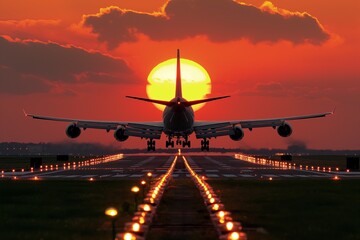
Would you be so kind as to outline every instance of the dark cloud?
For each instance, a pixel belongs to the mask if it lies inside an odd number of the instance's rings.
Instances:
[[[207,36],[211,41],[218,42],[222,42],[241,39],[248,39],[255,43],[265,41],[275,42],[281,40],[286,40],[296,43],[300,43],[309,42],[313,44],[319,44],[325,41],[329,38],[329,34],[324,31],[317,19],[306,13],[291,12],[287,10],[276,8],[270,2],[266,2],[259,8],[249,5],[242,4],[232,0],[171,0],[163,7],[163,12],[159,13],[150,14],[126,10],[116,7],[109,7],[101,10],[100,14],[84,16],[84,25],[92,27],[94,33],[98,34],[99,40],[107,43],[110,48],[115,48],[119,43],[137,41],[137,36],[139,33],[144,34],[154,40],[172,40],[183,39],[201,35]]]
[[[18,94],[23,94],[37,92],[45,92],[49,90],[53,82],[66,83],[80,83],[84,82],[105,83],[124,83],[133,81],[132,73],[123,60],[117,59],[95,52],[89,52],[79,48],[73,47],[66,47],[53,43],[47,43],[31,41],[13,41],[0,37],[0,65],[1,87],[0,92]]]

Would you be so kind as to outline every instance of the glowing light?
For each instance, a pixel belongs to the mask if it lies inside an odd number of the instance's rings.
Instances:
[[[225,216],[225,212],[224,211],[220,211],[218,214],[218,217],[223,218]]]
[[[135,193],[138,193],[140,189],[138,188],[140,187],[135,186],[131,188],[131,191]]]
[[[143,208],[143,210],[147,212],[151,211],[151,209],[150,205],[146,204],[145,204]]]
[[[146,183],[146,181],[142,180],[141,183],[141,185],[145,185]]]
[[[335,180],[339,180],[341,179],[337,176],[336,176],[332,179]]]
[[[200,99],[204,98],[211,93],[211,80],[206,70],[196,62],[186,59],[181,58],[181,71],[182,85],[183,97],[188,101]],[[151,98],[168,101],[175,97],[176,67],[177,59],[173,58],[165,61],[159,64],[153,68],[148,77],[148,83],[146,90],[148,97]],[[193,106],[194,112],[204,106],[204,104],[198,104]],[[165,106],[156,104],[155,105],[158,109],[163,110]]]
[[[113,217],[117,216],[118,212],[115,208],[111,207],[109,209],[108,207],[105,211],[105,215],[112,217]]]
[[[229,237],[230,240],[238,240],[240,237],[239,233],[237,232],[232,232]]]
[[[134,235],[131,233],[126,233],[123,235],[123,239],[126,240],[132,240],[136,239]]]
[[[233,229],[234,225],[232,222],[228,222],[227,221],[226,226],[227,231],[231,231]]]
[[[134,232],[138,232],[140,229],[140,224],[139,223],[135,223],[132,225],[132,229]]]
[[[150,172],[148,172],[147,175],[149,178],[152,177],[152,173]]]
[[[212,210],[217,211],[219,210],[219,205],[218,204],[214,204],[212,208]]]
[[[90,181],[94,181],[94,178],[91,177],[89,180]]]
[[[274,179],[271,177],[268,179],[271,181]]]

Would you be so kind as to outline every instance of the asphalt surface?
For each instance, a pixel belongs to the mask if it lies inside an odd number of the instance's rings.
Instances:
[[[166,172],[176,155],[149,155],[125,155],[124,158],[111,162],[88,166],[72,167],[62,167],[62,163],[59,164],[59,168],[51,170],[49,166],[48,170],[30,172],[30,171],[5,172],[1,174],[1,178],[32,179],[36,177],[40,179],[75,179],[84,180],[92,178],[93,180],[110,179],[138,179],[146,177],[147,172],[152,172],[154,177],[158,176]],[[347,172],[331,171],[333,172],[299,169],[285,169],[268,165],[261,165],[252,163],[237,159],[232,155],[185,155],[191,167],[199,174],[204,176],[208,179],[230,179],[228,178],[241,179],[275,178],[279,179],[284,178],[331,178],[337,176],[341,178],[360,178],[360,172]],[[176,169],[173,174],[174,178],[188,176],[188,172],[184,169]]]

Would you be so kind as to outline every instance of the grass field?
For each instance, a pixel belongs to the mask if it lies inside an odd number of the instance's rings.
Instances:
[[[130,211],[126,212],[122,211],[117,222],[119,229],[123,228],[125,222],[130,220],[132,215],[133,209],[134,198],[130,190],[137,181],[126,180],[120,181],[96,181],[92,182],[84,181],[5,181],[0,181],[0,239],[111,239],[111,226],[110,221],[104,216],[104,210],[111,205],[121,210],[124,203],[130,203]]]
[[[270,181],[236,180],[209,181],[210,185],[215,189],[223,202],[227,210],[233,213],[233,217],[242,223],[249,230],[248,235],[249,239],[262,239],[267,240],[280,239],[289,239],[294,240],[299,239],[360,239],[360,180],[344,180],[336,181],[323,179],[305,180],[301,179],[299,180],[278,180]]]
[[[213,180],[209,181],[220,198],[224,203],[227,210],[231,212],[234,219],[242,222],[248,234],[249,240],[298,239],[360,239],[360,180],[346,180],[334,181],[326,179],[293,179],[268,181],[260,180]],[[121,230],[126,222],[131,219],[133,208],[133,196],[129,189],[138,182],[132,180],[110,181],[97,181],[93,182],[83,181],[18,181],[2,180],[0,184],[0,227],[1,239],[111,239],[110,221],[104,216],[104,209],[110,206],[114,206],[121,210],[124,203],[130,203],[131,209],[127,212],[122,211],[117,222],[117,227]]]

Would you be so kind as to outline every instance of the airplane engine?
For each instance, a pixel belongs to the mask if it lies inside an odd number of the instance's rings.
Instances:
[[[68,126],[66,130],[66,135],[70,138],[75,138],[79,137],[79,136],[81,133],[81,129],[74,124],[72,124]]]
[[[292,129],[291,125],[285,122],[285,123],[277,128],[277,130],[278,134],[282,137],[289,137],[292,133]]]
[[[232,129],[234,130],[234,134],[233,135],[229,135],[232,140],[237,141],[241,140],[244,136],[244,133],[241,127],[237,126],[236,126]]]
[[[125,130],[125,129],[121,127],[117,129],[116,129],[114,133],[114,136],[117,141],[125,141],[127,140],[129,136],[128,136],[124,134]]]

